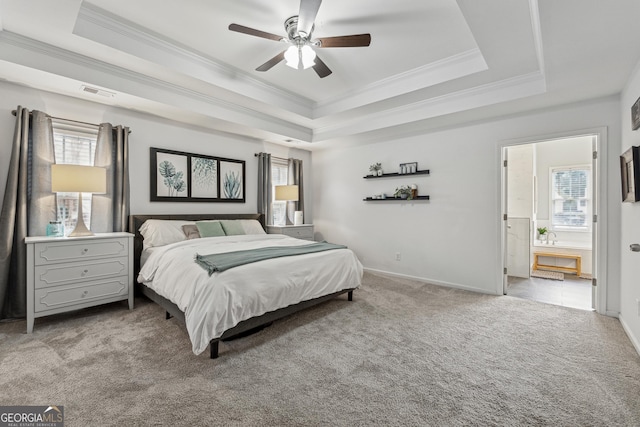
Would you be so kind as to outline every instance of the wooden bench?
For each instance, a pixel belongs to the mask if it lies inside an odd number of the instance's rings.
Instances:
[[[581,274],[581,256],[574,254],[555,253],[545,252],[534,252],[533,270],[544,269],[565,272],[574,273],[578,276],[582,275]],[[540,257],[560,258],[571,259],[575,260],[575,267],[563,267],[552,265],[542,264],[538,261]]]

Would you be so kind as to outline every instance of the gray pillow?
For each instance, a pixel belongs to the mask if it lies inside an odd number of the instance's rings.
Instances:
[[[187,240],[200,238],[201,237],[197,227],[196,224],[187,224],[189,225],[184,225],[183,224],[182,229],[184,233],[187,238]]]
[[[201,237],[216,237],[225,236],[225,232],[222,227],[219,221],[197,221],[196,226]]]
[[[225,234],[229,236],[232,235],[242,235],[246,234],[241,222],[236,220],[220,220],[223,229]]]

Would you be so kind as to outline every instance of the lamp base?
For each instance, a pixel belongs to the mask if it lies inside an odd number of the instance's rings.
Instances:
[[[83,219],[82,198],[82,193],[79,193],[78,204],[78,216],[76,226],[72,232],[67,236],[69,237],[92,236],[95,234],[89,230],[86,226]]]

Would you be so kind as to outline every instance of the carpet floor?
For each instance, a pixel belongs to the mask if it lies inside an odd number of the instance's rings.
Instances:
[[[120,303],[35,320],[34,334],[26,335],[24,321],[0,323],[0,405],[64,405],[66,426],[138,426],[155,425],[188,426],[508,426],[531,425],[576,426],[639,426],[640,418],[640,358],[616,319],[581,310],[554,306],[506,296],[499,297],[439,287],[419,282],[366,273],[362,288],[354,292],[354,302],[348,302],[344,296],[279,321],[257,334],[220,344],[220,359],[211,360],[206,353],[194,356],[185,328],[174,319],[165,320],[163,309],[143,298],[136,298],[136,309],[129,311]]]

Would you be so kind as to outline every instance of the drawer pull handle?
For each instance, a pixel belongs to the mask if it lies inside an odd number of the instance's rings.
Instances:
[[[86,254],[88,252],[88,248],[84,248],[82,251],[83,254]]]
[[[88,291],[86,290],[82,293],[81,297],[83,298],[88,295]]]
[[[83,276],[87,275],[89,271],[90,270],[85,269],[81,274]]]

